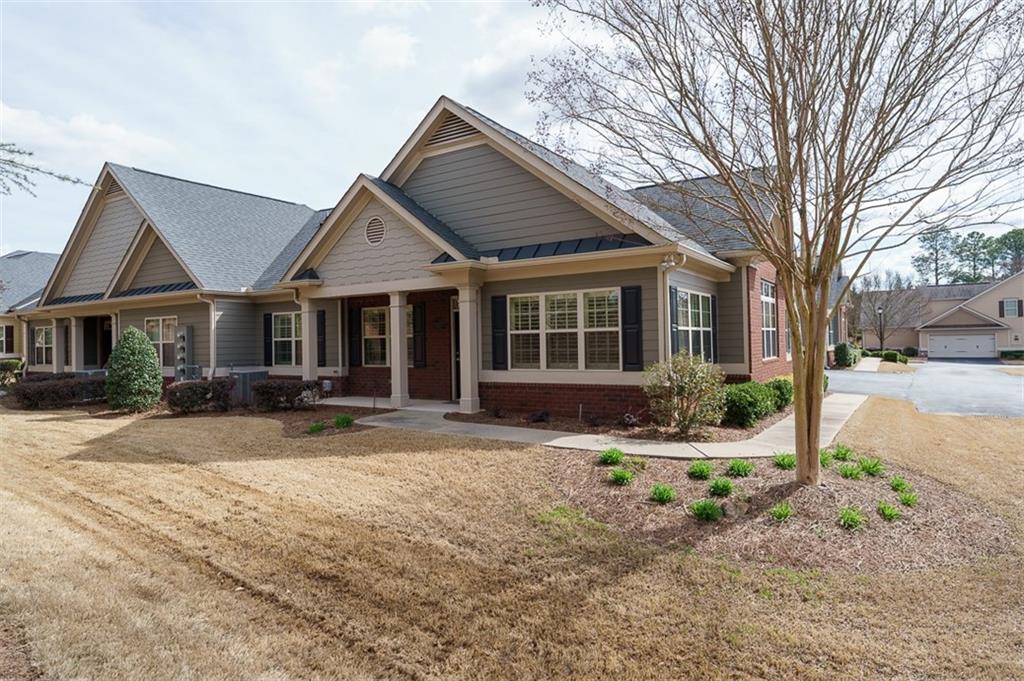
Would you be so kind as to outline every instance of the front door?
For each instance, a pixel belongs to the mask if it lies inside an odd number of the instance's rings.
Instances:
[[[452,385],[453,400],[458,401],[461,396],[460,348],[460,340],[459,311],[456,306],[452,311],[451,324],[453,356],[453,360],[452,364],[453,368]],[[458,304],[453,302],[453,306]]]

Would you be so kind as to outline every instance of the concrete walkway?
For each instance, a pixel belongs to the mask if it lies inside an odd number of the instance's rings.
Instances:
[[[790,415],[748,440],[725,443],[672,443],[598,435],[583,434],[508,426],[460,422],[445,419],[441,412],[412,409],[405,409],[358,419],[362,424],[417,431],[460,435],[563,448],[599,451],[615,446],[627,454],[680,459],[721,458],[741,457],[746,458],[769,457],[778,452],[795,450],[794,417]],[[834,394],[824,399],[820,447],[830,444],[842,426],[865,399],[866,395]]]
[[[853,371],[864,372],[872,372],[877,373],[882,360],[877,357],[863,357],[853,369]]]

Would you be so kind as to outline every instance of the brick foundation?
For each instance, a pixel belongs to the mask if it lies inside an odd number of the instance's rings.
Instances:
[[[618,420],[626,413],[637,415],[647,412],[647,400],[640,386],[565,384],[505,383],[479,383],[481,406],[484,410],[498,409],[514,412],[523,412],[546,410],[552,415],[572,417],[578,416],[581,403],[584,418],[593,417]]]

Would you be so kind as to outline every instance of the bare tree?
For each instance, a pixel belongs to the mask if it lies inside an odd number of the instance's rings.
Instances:
[[[67,182],[75,184],[87,184],[82,180],[72,176],[46,169],[31,162],[33,152],[20,148],[16,144],[8,142],[0,142],[0,195],[10,195],[15,188],[21,190],[34,196],[35,178],[40,176],[53,178],[63,182]]]
[[[872,254],[907,243],[923,231],[944,225],[954,228],[996,223],[1021,197],[1011,188],[1014,171],[1023,165],[1024,75],[1021,41],[1024,11],[1019,2],[992,0],[969,2],[913,0],[791,0],[785,3],[760,0],[538,0],[551,9],[549,26],[563,36],[564,49],[542,61],[531,75],[531,96],[550,110],[540,129],[581,155],[589,149],[594,167],[624,184],[657,183],[680,195],[674,205],[710,207],[705,216],[711,225],[741,232],[777,271],[777,282],[787,301],[794,364],[797,478],[816,485],[831,274],[845,257],[854,281]],[[694,175],[713,175],[715,182],[678,182]]]
[[[925,311],[926,300],[920,289],[916,288],[909,277],[905,278],[897,272],[889,270],[882,275],[876,273],[865,275],[858,286],[861,293],[860,321],[863,328],[871,330],[879,339],[879,349],[885,349],[885,340],[895,328],[914,327],[920,323]]]

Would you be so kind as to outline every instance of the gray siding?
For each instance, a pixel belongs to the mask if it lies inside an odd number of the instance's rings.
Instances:
[[[747,341],[747,335],[743,321],[743,313],[746,302],[746,295],[744,290],[742,273],[744,268],[739,266],[732,274],[729,282],[718,283],[718,333],[719,363],[745,363],[744,351]]]
[[[553,292],[629,286],[641,286],[643,352],[645,365],[658,361],[658,303],[657,283],[658,271],[655,267],[640,269],[591,273],[488,283],[483,286],[481,306],[482,342],[482,365],[484,369],[492,369],[491,342],[491,297],[495,295],[506,295]]]
[[[234,300],[217,299],[216,303],[217,345],[217,364],[221,367],[262,366],[262,328],[257,335],[253,332],[258,307],[250,302]]]
[[[377,200],[372,200],[354,220],[316,269],[325,285],[346,285],[436,276],[422,269],[441,253],[439,249],[406,224]],[[369,245],[365,239],[364,228],[367,221],[373,216],[380,217],[385,223],[387,231],[384,241],[376,246]]]
[[[263,315],[267,313],[292,312],[300,312],[300,307],[292,302],[279,302],[254,305],[254,317],[250,326],[251,342],[256,352],[255,365],[263,365]],[[321,301],[314,301],[314,309],[326,311],[326,323],[327,367],[339,367],[338,299],[326,299]],[[311,333],[315,333],[313,329],[309,329]]]
[[[126,196],[107,200],[72,272],[61,292],[56,296],[67,296],[102,292],[106,290],[114,273],[141,224],[142,216]]]
[[[718,295],[718,286],[717,282],[702,278],[691,273],[683,271],[675,271],[669,273],[669,278],[670,286],[674,286],[688,291],[713,295]]]
[[[616,230],[488,145],[480,145],[425,158],[402,186],[403,190],[423,207],[448,225],[471,244],[481,250],[603,235],[618,234]]]
[[[145,332],[145,318],[177,316],[177,324],[192,326],[193,340],[193,359],[196,364],[207,369],[210,365],[210,331],[209,320],[210,314],[209,305],[205,303],[191,303],[158,307],[131,309],[121,309],[120,314],[120,327],[122,331],[128,326],[133,326]]]
[[[154,242],[133,279],[126,288],[135,288],[190,281],[191,279],[161,239],[157,238]]]

